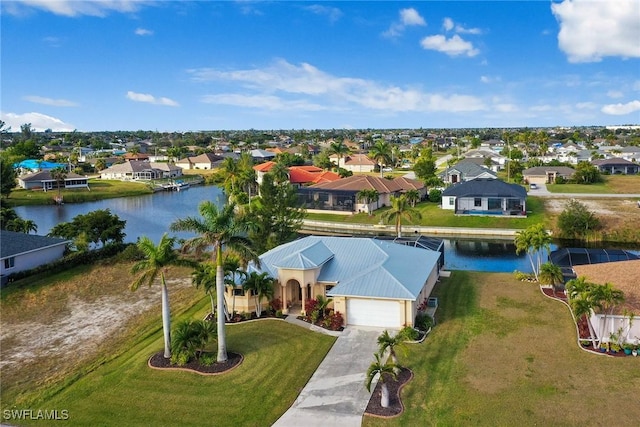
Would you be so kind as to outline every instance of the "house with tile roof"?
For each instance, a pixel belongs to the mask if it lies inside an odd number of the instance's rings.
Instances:
[[[288,168],[289,181],[293,186],[297,188],[308,185],[334,181],[341,179],[340,175],[334,172],[325,170],[316,166],[308,165],[306,166],[292,166]],[[276,164],[276,162],[268,161],[254,166],[252,167],[256,173],[256,182],[260,185],[265,174],[269,173]]]
[[[274,297],[283,301],[284,313],[304,310],[306,301],[319,295],[333,299],[329,307],[343,315],[345,325],[369,326],[395,328],[413,325],[420,304],[428,299],[439,276],[439,266],[440,252],[387,240],[364,238],[323,236],[309,236],[276,247],[260,256],[260,267],[250,263],[248,270],[267,274],[276,280]],[[232,288],[225,293],[228,306],[232,305]]]
[[[575,169],[565,166],[546,166],[538,166],[526,169],[522,173],[523,177],[526,182],[530,184],[551,184],[556,182],[556,179],[561,178],[565,180],[571,179],[575,173]]]
[[[453,185],[444,190],[442,194],[442,209],[454,210],[456,215],[501,215],[517,217],[526,217],[526,201],[527,193],[525,188],[521,185],[508,183],[495,179],[475,179]]]
[[[366,173],[373,172],[376,165],[375,161],[374,161],[364,154],[355,153],[346,155],[340,158],[335,154],[330,155],[330,159],[340,167],[346,170],[353,172],[359,172]]]
[[[298,189],[299,198],[305,209],[312,212],[317,211],[350,214],[360,212],[370,212],[374,210],[391,204],[391,197],[398,196],[410,190],[417,189],[423,198],[426,193],[426,188],[421,181],[400,177],[391,180],[369,175],[354,175],[339,180],[321,183]],[[378,200],[368,204],[363,200],[358,200],[357,194],[363,190],[375,190],[378,194]]]
[[[32,269],[57,260],[63,257],[67,246],[70,241],[62,239],[3,230],[0,230],[0,240],[2,243],[0,246],[0,284],[4,285],[11,274]]]

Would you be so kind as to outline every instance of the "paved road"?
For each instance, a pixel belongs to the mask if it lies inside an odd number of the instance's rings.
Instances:
[[[640,198],[640,194],[629,194],[595,193],[553,193],[548,190],[545,184],[538,184],[536,189],[530,189],[528,193],[529,196],[533,196],[553,198],[573,198],[577,199],[612,198],[632,198],[630,199]]]

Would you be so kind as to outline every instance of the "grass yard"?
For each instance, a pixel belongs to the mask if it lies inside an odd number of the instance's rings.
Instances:
[[[427,202],[423,202],[416,205],[416,209],[421,213],[422,219],[414,221],[403,219],[402,225],[416,225],[440,227],[492,228],[504,228],[523,229],[533,224],[545,221],[544,203],[541,199],[530,196],[527,200],[527,211],[531,211],[526,218],[516,218],[489,216],[455,216],[452,210],[442,210],[438,204]],[[306,213],[306,219],[325,221],[364,224],[378,224],[381,220],[381,215],[391,208],[382,208],[375,211],[373,216],[363,213],[348,215],[324,214]]]
[[[602,194],[640,194],[640,175],[603,175],[604,182],[589,185],[571,184],[547,184],[547,188],[550,192],[557,193]]]
[[[10,289],[2,292],[2,394],[0,414],[6,409],[67,410],[69,415],[68,425],[141,425],[164,425],[269,426],[288,409],[333,344],[335,337],[315,333],[277,319],[233,325],[227,328],[228,350],[244,354],[244,363],[234,370],[219,376],[203,376],[192,373],[159,371],[147,368],[147,359],[162,348],[160,287],[141,288],[134,294],[127,289],[132,278],[128,273],[130,265],[122,265],[81,267],[54,277],[32,280],[27,287]],[[188,271],[179,269],[170,271],[169,281],[173,326],[181,319],[202,318],[209,307],[209,298],[191,285]],[[105,325],[117,324],[117,328],[107,330]],[[16,424],[32,425],[40,422],[30,421]],[[14,364],[17,355],[23,356],[19,364]],[[92,323],[98,317],[108,323]],[[79,323],[79,311],[85,315]]]
[[[588,353],[578,348],[574,323],[566,306],[543,296],[536,285],[515,281],[511,274],[493,273],[454,272],[450,279],[443,279],[435,291],[439,299],[438,324],[423,344],[410,346],[406,357],[400,356],[400,362],[414,370],[415,377],[402,391],[405,412],[400,417],[388,420],[366,417],[365,426],[487,425],[546,425],[563,426],[616,424],[621,425],[637,425],[640,413],[637,397],[640,393],[640,358],[614,358]]]
[[[142,183],[129,182],[113,180],[90,179],[89,184],[90,190],[84,189],[63,189],[61,192],[65,203],[76,203],[100,200],[104,199],[121,197],[138,196],[153,193],[152,189],[148,186]],[[51,190],[47,192],[40,190],[28,190],[15,188],[11,193],[10,196],[6,201],[8,206],[38,205],[55,204],[54,197],[58,194],[57,190]]]

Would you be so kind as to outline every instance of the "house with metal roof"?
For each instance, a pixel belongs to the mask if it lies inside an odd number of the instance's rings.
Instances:
[[[7,279],[11,274],[35,268],[41,265],[47,264],[62,258],[64,254],[68,240],[62,239],[3,230],[0,230],[0,240],[2,243],[0,246],[0,284],[4,285]]]
[[[174,178],[182,176],[182,168],[170,163],[139,161],[128,161],[124,163],[116,164],[100,172],[101,179],[108,179],[128,181],[161,179],[164,178]]]
[[[526,201],[527,193],[525,188],[520,185],[507,183],[496,179],[475,179],[450,186],[442,192],[442,208],[455,211],[456,215],[493,215],[526,216]]]
[[[199,155],[195,156],[186,157],[175,162],[175,165],[183,169],[192,170],[192,169],[203,170],[210,170],[220,166],[224,159],[224,157],[208,152],[210,153],[203,153]]]
[[[366,238],[323,236],[310,236],[278,246],[260,256],[260,267],[250,263],[248,271],[265,272],[277,281],[274,297],[282,300],[285,314],[304,310],[306,301],[319,295],[333,299],[330,308],[342,314],[346,325],[353,325],[398,328],[413,325],[418,306],[427,300],[439,276],[441,252],[391,241]],[[227,292],[224,297],[229,299],[231,295]]]
[[[611,158],[607,159],[601,159],[593,160],[591,163],[597,167],[600,172],[610,174],[623,174],[627,175],[640,173],[640,165],[634,163],[630,161],[623,158]]]

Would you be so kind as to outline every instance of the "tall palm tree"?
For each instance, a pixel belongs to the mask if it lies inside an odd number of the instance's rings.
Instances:
[[[197,288],[202,287],[207,295],[210,297],[211,307],[211,314],[215,314],[216,300],[216,266],[210,262],[204,262],[199,264],[197,268],[191,273],[192,283]]]
[[[56,200],[59,204],[62,201],[61,190],[67,176],[67,172],[63,167],[58,167],[51,170],[50,174],[52,179],[56,181],[57,192],[57,196]]]
[[[346,155],[350,152],[349,148],[345,145],[343,141],[336,141],[338,142],[331,143],[329,148],[328,151],[329,155],[334,154],[338,156],[338,162],[337,167],[340,168],[340,160]]]
[[[379,194],[377,190],[373,189],[364,189],[359,191],[356,195],[357,201],[364,201],[367,206],[367,212],[370,216],[373,215],[372,210],[370,204],[379,200]]]
[[[403,344],[406,340],[406,336],[402,333],[398,333],[392,336],[386,329],[382,334],[378,337],[377,342],[379,346],[379,352],[382,356],[386,350],[389,350],[389,354],[393,363],[396,367],[395,371],[399,373],[400,367],[398,362],[396,349],[403,349]]]
[[[233,195],[235,191],[237,183],[240,178],[241,172],[237,162],[231,157],[224,158],[221,169],[223,170],[224,181],[223,185],[229,196]]]
[[[265,298],[269,299],[273,298],[274,292],[274,286],[275,280],[269,276],[266,272],[261,273],[251,272],[246,279],[243,286],[246,291],[251,291],[254,297],[256,309],[256,316],[260,318],[262,311],[262,299]]]
[[[218,348],[217,361],[222,362],[227,360],[224,308],[224,286],[223,247],[227,247],[238,254],[241,258],[253,261],[259,266],[259,259],[253,248],[252,242],[245,235],[249,224],[235,213],[235,203],[230,203],[219,209],[212,201],[204,201],[199,206],[199,212],[202,218],[189,217],[173,222],[169,228],[173,231],[187,231],[197,233],[196,237],[187,240],[183,246],[184,250],[200,254],[212,247],[211,257],[216,266],[217,321]]]
[[[178,253],[173,249],[175,242],[175,237],[168,237],[167,233],[164,233],[157,246],[146,236],[141,237],[137,244],[138,248],[145,257],[132,266],[131,271],[132,274],[139,274],[137,278],[131,283],[131,290],[136,291],[140,286],[145,284],[151,286],[159,276],[162,289],[162,312],[164,343],[164,358],[171,358],[170,313],[169,296],[165,278],[165,274],[171,266],[193,266],[193,263],[180,257]]]
[[[422,218],[421,214],[416,208],[411,207],[407,199],[404,195],[391,198],[391,208],[382,214],[381,218],[386,221],[395,221],[396,234],[398,238],[402,237],[402,219],[407,219],[411,221]]]
[[[555,292],[557,285],[561,285],[564,281],[564,277],[561,268],[555,264],[548,262],[541,265],[539,276],[539,280],[541,284],[550,284]]]
[[[365,386],[370,393],[371,389],[371,385],[375,377],[379,375],[379,382],[381,385],[381,406],[385,408],[389,406],[389,394],[387,385],[385,381],[385,376],[390,376],[395,380],[397,376],[395,369],[395,365],[392,363],[382,363],[380,354],[374,353],[375,360],[369,367],[366,374]]]
[[[544,224],[540,223],[531,226],[524,230],[517,232],[514,241],[516,248],[516,254],[527,252],[536,280],[538,280],[539,273],[542,262],[542,250],[545,249],[547,253],[550,251],[551,237],[544,227]]]
[[[377,140],[370,150],[370,156],[378,163],[380,170],[380,176],[383,177],[383,165],[391,163],[391,158],[392,152],[391,147],[388,143],[383,140]]]
[[[286,183],[284,182],[289,182],[289,168],[285,164],[280,162],[276,162],[269,172],[273,177],[275,182],[279,184]]]
[[[246,278],[247,274],[245,271],[241,270],[242,265],[240,259],[236,255],[227,254],[223,263],[223,268],[225,275],[225,285],[231,288],[231,292],[232,304],[231,309],[226,311],[227,320],[230,320],[235,312],[235,301],[236,297],[235,290],[237,285],[236,278],[236,274],[241,278]]]
[[[604,315],[603,322],[603,330],[606,330],[607,326],[608,315],[612,315],[615,307],[625,301],[625,297],[623,291],[614,288],[613,284],[606,282],[605,284],[596,286],[593,290],[593,297],[598,306],[602,311]]]

